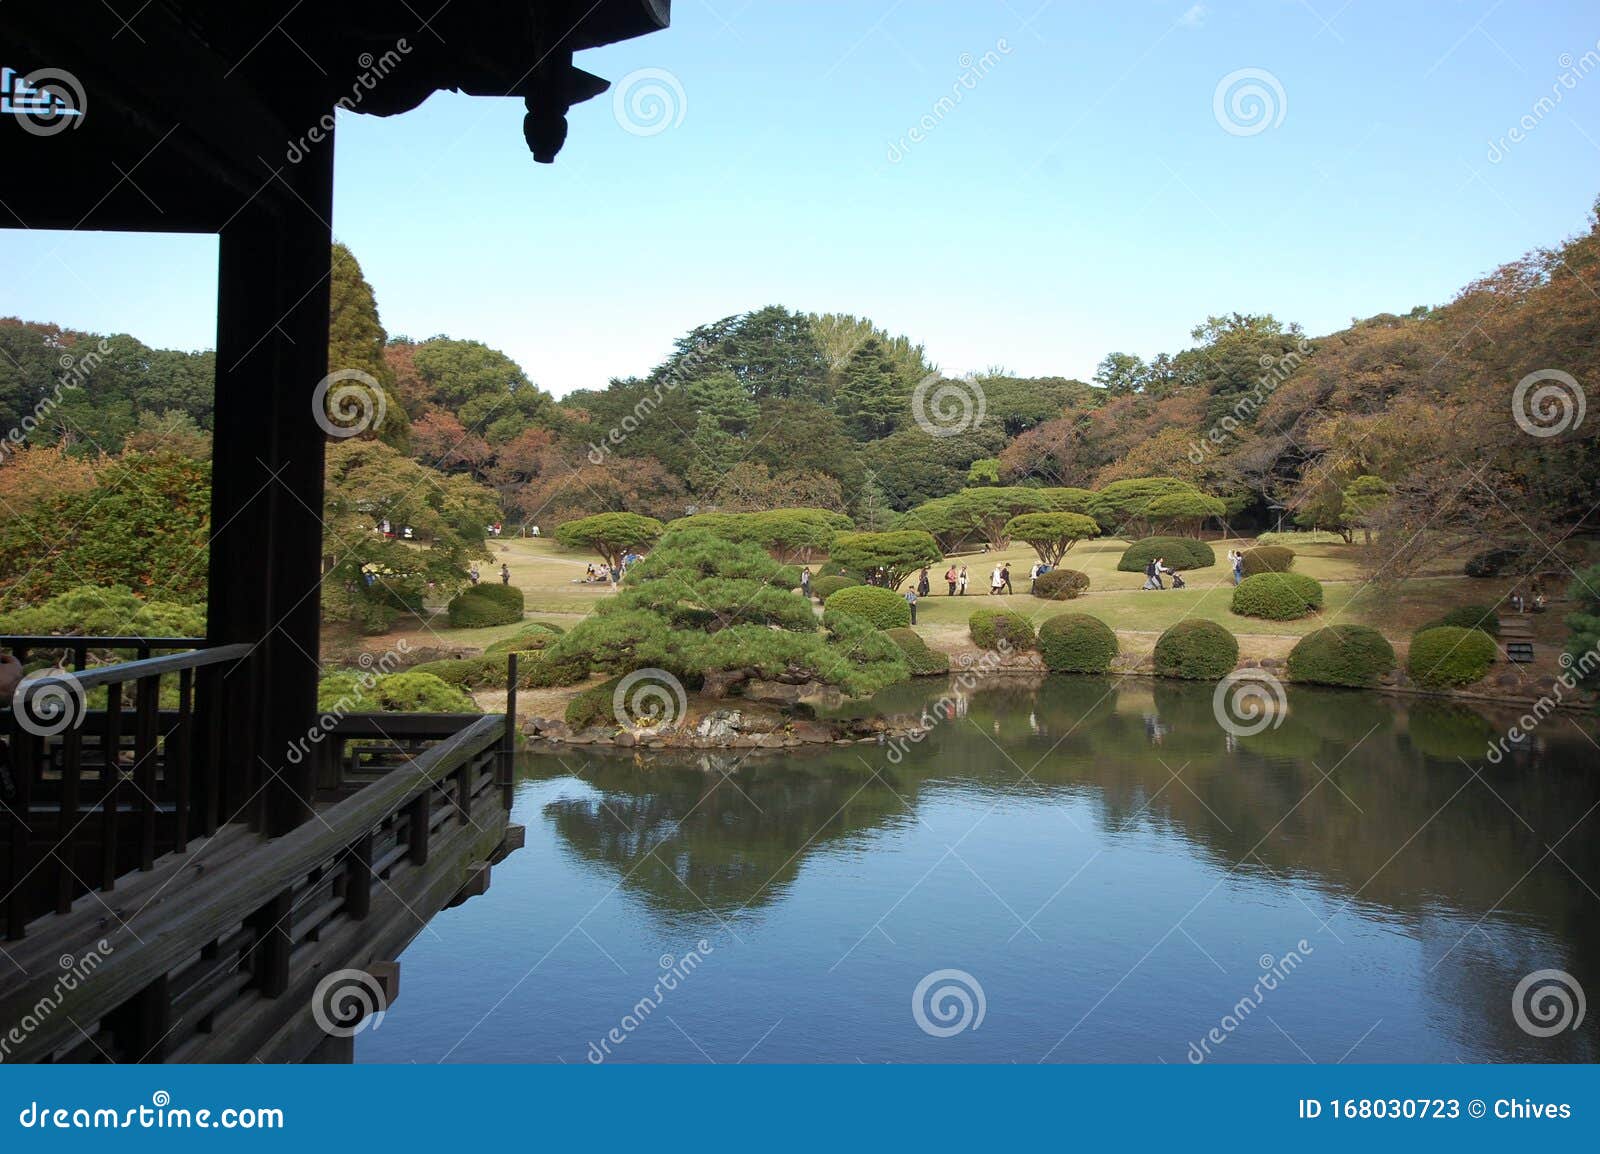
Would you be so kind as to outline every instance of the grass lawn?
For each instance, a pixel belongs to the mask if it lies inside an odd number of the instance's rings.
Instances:
[[[1236,616],[1229,611],[1232,581],[1223,559],[1230,548],[1250,546],[1249,540],[1210,542],[1220,562],[1216,566],[1186,572],[1186,590],[1144,591],[1142,573],[1121,573],[1114,568],[1127,542],[1105,538],[1082,543],[1069,553],[1064,564],[1091,576],[1090,591],[1076,600],[1059,603],[1029,596],[1027,572],[1037,558],[1030,548],[1020,543],[999,553],[962,555],[949,560],[969,567],[969,589],[966,597],[948,598],[942,578],[948,563],[932,568],[933,595],[920,602],[918,630],[932,643],[946,649],[967,646],[967,618],[980,605],[1012,608],[1038,623],[1059,613],[1082,612],[1098,617],[1121,633],[1147,636],[1126,638],[1136,649],[1179,620],[1198,618],[1218,622],[1246,640],[1246,650],[1263,654],[1284,652],[1300,636],[1333,623],[1369,624],[1402,642],[1417,625],[1465,602],[1492,602],[1507,591],[1505,581],[1462,579],[1459,560],[1451,559],[1391,594],[1364,583],[1354,547],[1331,541],[1301,546],[1293,569],[1325,582],[1326,605],[1321,613],[1298,621],[1278,622]],[[486,581],[497,581],[500,562],[509,566],[513,583],[525,593],[528,620],[549,620],[570,628],[610,592],[606,583],[588,585],[580,580],[593,556],[564,550],[552,539],[502,538],[488,543],[495,560],[480,567]],[[441,609],[431,622],[371,639],[330,631],[324,641],[325,652],[351,648],[381,651],[403,637],[412,648],[478,650],[518,630],[519,624],[467,630],[449,629]],[[998,598],[987,595],[989,573],[997,562],[1010,562],[1015,594]],[[818,576],[829,572],[826,562],[811,566]]]

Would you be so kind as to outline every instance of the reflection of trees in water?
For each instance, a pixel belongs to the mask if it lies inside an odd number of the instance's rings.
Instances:
[[[1404,704],[1369,693],[1292,687],[1282,724],[1231,742],[1212,713],[1212,685],[1061,677],[1023,685],[996,677],[971,694],[966,714],[945,722],[893,764],[882,746],[861,745],[791,759],[749,758],[729,781],[698,769],[641,768],[629,759],[599,759],[584,775],[600,796],[555,802],[545,811],[568,846],[614,871],[664,913],[711,908],[724,915],[748,903],[769,903],[792,880],[807,857],[852,837],[908,822],[922,790],[949,781],[1006,794],[1089,797],[1109,830],[1150,829],[1182,839],[1223,870],[1308,881],[1326,893],[1325,913],[1348,905],[1404,920],[1432,962],[1455,948],[1429,981],[1460,1015],[1463,1004],[1481,1007],[1485,1030],[1505,1052],[1510,1024],[1504,968],[1483,962],[1484,950],[1506,950],[1507,926],[1542,927],[1515,965],[1563,967],[1600,992],[1593,890],[1599,890],[1600,779],[1593,772],[1593,747],[1564,719],[1547,721],[1536,744],[1492,766],[1482,754],[1502,725],[1459,703],[1419,700]],[[947,691],[943,682],[896,688],[893,711],[915,713]],[[1541,1055],[1572,1054],[1570,1046],[1550,1046]],[[1510,1048],[1534,1060],[1541,1052]]]
[[[561,839],[579,854],[619,872],[624,887],[639,892],[662,911],[698,911],[708,907],[724,917],[747,904],[764,905],[782,893],[810,852],[856,833],[912,819],[882,773],[876,780],[853,756],[835,751],[784,763],[749,757],[728,777],[696,767],[641,767],[632,759],[601,757],[592,761],[583,776],[599,796],[560,799],[544,808]],[[886,766],[881,747],[860,746],[874,766]]]

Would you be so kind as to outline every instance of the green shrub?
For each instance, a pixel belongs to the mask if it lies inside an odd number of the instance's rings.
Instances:
[[[1321,530],[1283,531],[1268,531],[1257,534],[1256,539],[1258,545],[1273,545],[1286,544],[1294,546],[1305,546],[1321,544],[1341,545],[1349,543],[1345,537],[1338,532]]]
[[[813,596],[824,601],[834,593],[844,588],[859,586],[864,583],[856,577],[838,575],[815,576],[811,583],[811,591]]]
[[[800,586],[800,567],[792,564],[786,564],[778,567],[767,581],[769,585],[784,590],[794,590]]]
[[[318,709],[323,712],[421,712],[470,713],[478,711],[470,697],[460,689],[431,674],[413,671],[376,677],[352,672],[338,672],[324,675],[318,683]]]
[[[1323,602],[1323,589],[1319,581],[1304,575],[1291,573],[1266,572],[1247,577],[1234,589],[1231,608],[1235,614],[1272,620],[1291,620],[1307,616],[1319,609]]]
[[[1285,546],[1273,545],[1259,545],[1242,552],[1243,566],[1243,575],[1247,577],[1268,572],[1288,572],[1292,567],[1295,557],[1294,550]]]
[[[1102,673],[1109,668],[1119,649],[1115,632],[1101,620],[1087,614],[1069,613],[1050,618],[1039,628],[1038,647],[1047,668],[1053,672]]]
[[[622,680],[621,676],[609,679],[574,696],[567,706],[564,717],[567,724],[575,730],[598,726],[614,728],[618,725],[616,716],[615,691]]]
[[[1376,685],[1382,676],[1396,668],[1395,651],[1381,633],[1369,627],[1354,625],[1336,625],[1313,632],[1296,643],[1288,658],[1287,668],[1290,679],[1294,681],[1340,686],[1367,687]]]
[[[1482,679],[1496,658],[1497,650],[1494,640],[1484,631],[1454,626],[1441,626],[1421,631],[1412,639],[1407,666],[1409,674],[1417,684],[1432,688],[1452,687],[1469,685]]]
[[[1499,637],[1499,623],[1496,607],[1488,605],[1468,605],[1452,609],[1437,620],[1421,627],[1414,631],[1414,635],[1428,629],[1443,626],[1452,626],[1462,628],[1479,629],[1493,637]]]
[[[1118,571],[1143,573],[1151,560],[1161,556],[1172,569],[1183,571],[1213,566],[1216,562],[1215,553],[1205,542],[1190,538],[1165,536],[1155,536],[1136,541],[1125,550],[1117,564]]]
[[[864,621],[879,629],[888,629],[910,625],[910,609],[902,595],[888,589],[862,585],[839,590],[828,597],[824,603],[825,613],[844,613]]]
[[[553,643],[562,633],[561,627],[539,622],[532,622],[514,634],[490,645],[484,651],[485,656],[502,655],[511,652],[528,652],[541,650]]]
[[[887,631],[887,635],[904,653],[907,665],[913,676],[930,676],[948,673],[950,666],[948,655],[930,648],[919,634],[909,628],[896,627]]]
[[[450,601],[446,607],[451,628],[474,628],[517,623],[523,619],[524,597],[520,588],[511,585],[493,584],[481,584],[468,587]]]
[[[1010,610],[978,609],[969,616],[969,632],[973,642],[985,649],[1001,648],[1002,642],[1012,651],[1032,650],[1036,648],[1037,642],[1033,623],[1026,617]]]
[[[409,672],[428,674],[436,677],[453,687],[462,688],[474,688],[481,687],[480,681],[483,662],[481,658],[451,658],[425,662],[412,667]]]
[[[1238,660],[1239,652],[1237,640],[1228,630],[1213,622],[1202,620],[1187,620],[1170,627],[1158,639],[1154,652],[1155,669],[1159,676],[1198,680],[1217,680],[1233,670]]]
[[[520,688],[543,688],[572,685],[582,681],[589,675],[589,663],[580,656],[570,655],[564,658],[543,654],[533,654],[519,661],[518,684]]]
[[[1072,569],[1053,569],[1033,579],[1030,592],[1037,597],[1053,600],[1073,600],[1090,587],[1090,579],[1087,574]]]
[[[1523,558],[1525,550],[1519,547],[1502,547],[1481,552],[1468,559],[1464,566],[1464,572],[1467,576],[1477,578],[1490,578],[1498,575],[1509,566]]]

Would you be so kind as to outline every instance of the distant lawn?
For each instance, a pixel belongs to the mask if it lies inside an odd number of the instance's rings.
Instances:
[[[974,607],[1004,605],[1040,622],[1059,613],[1082,612],[1098,617],[1118,631],[1156,634],[1182,619],[1210,619],[1241,635],[1293,639],[1331,623],[1369,624],[1401,641],[1418,625],[1464,602],[1492,602],[1506,591],[1506,581],[1460,579],[1460,559],[1448,559],[1391,595],[1364,584],[1355,547],[1332,541],[1300,546],[1293,570],[1326,582],[1326,604],[1321,614],[1297,621],[1277,622],[1236,616],[1229,611],[1232,583],[1224,559],[1229,548],[1251,546],[1251,540],[1208,541],[1218,557],[1217,566],[1185,572],[1186,590],[1143,591],[1143,573],[1120,573],[1114,566],[1128,542],[1105,539],[1084,542],[1068,553],[1064,566],[1086,572],[1091,578],[1090,592],[1071,602],[1042,601],[1029,595],[1028,569],[1037,561],[1032,549],[1020,543],[998,553],[958,555],[931,569],[932,595],[919,604],[919,628],[932,638],[959,645]],[[494,561],[479,564],[484,582],[498,581],[502,561],[510,568],[512,583],[524,592],[528,620],[546,619],[570,628],[611,592],[607,584],[583,584],[585,567],[599,558],[562,549],[553,539],[500,538],[488,542]],[[517,631],[519,624],[467,630],[450,629],[441,608],[426,626],[414,625],[377,638],[361,638],[333,627],[325,632],[324,649],[329,653],[354,646],[377,651],[403,637],[412,648],[481,649]],[[942,576],[950,563],[969,567],[967,597],[948,598]],[[998,598],[988,596],[989,575],[995,564],[1010,563],[1014,595]],[[833,571],[825,560],[810,565],[817,576]]]

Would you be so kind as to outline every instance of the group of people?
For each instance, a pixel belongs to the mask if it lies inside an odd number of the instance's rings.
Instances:
[[[1171,589],[1186,588],[1186,584],[1180,572],[1166,565],[1164,557],[1156,557],[1147,563],[1145,570],[1146,579],[1142,589],[1165,589],[1169,587],[1162,581],[1164,576],[1170,577],[1172,581]]]
[[[473,563],[470,567],[468,573],[469,579],[472,585],[479,585],[481,578],[481,574],[477,564]],[[509,585],[511,576],[508,565],[504,561],[500,567],[500,577],[502,585]]]
[[[643,558],[641,554],[630,550],[622,556],[620,565],[614,566],[588,564],[583,582],[592,584],[604,581],[615,587],[630,568]]]

